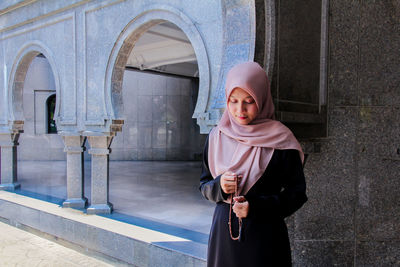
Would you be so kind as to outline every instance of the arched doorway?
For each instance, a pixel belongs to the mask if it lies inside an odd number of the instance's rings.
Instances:
[[[110,200],[116,212],[174,225],[208,234],[211,219],[212,205],[204,200],[197,189],[200,171],[202,151],[206,136],[200,134],[200,130],[196,122],[192,117],[196,106],[200,83],[198,59],[190,40],[180,28],[171,22],[157,20],[157,23],[150,22],[140,34],[133,32],[125,41],[118,55],[112,77],[113,91],[120,90],[119,104],[121,108],[117,109],[119,117],[125,119],[122,134],[117,135],[113,140],[110,168],[111,173],[110,186]],[[195,215],[190,211],[197,209]]]
[[[22,61],[24,65],[19,67],[17,72],[18,80],[16,86],[21,86],[21,93],[22,101],[21,112],[24,122],[24,132],[19,139],[18,154],[18,179],[21,184],[21,190],[25,193],[29,193],[59,201],[66,198],[65,160],[64,145],[61,138],[57,133],[55,113],[56,113],[56,83],[52,67],[49,61],[44,54],[35,51],[27,55]],[[26,57],[30,57],[29,62]]]

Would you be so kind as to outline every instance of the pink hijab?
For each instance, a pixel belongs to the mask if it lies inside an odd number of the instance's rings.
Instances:
[[[228,72],[225,89],[226,93],[226,100],[229,101],[229,96],[235,88],[240,87],[253,97],[257,105],[259,113],[253,121],[247,125],[242,125],[238,124],[226,108],[217,127],[213,128],[209,135],[209,139],[208,160],[210,172],[214,178],[228,171],[244,175],[239,185],[238,190],[238,195],[245,195],[250,189],[264,173],[273,155],[274,149],[298,149],[302,162],[305,158],[300,145],[290,130],[280,122],[274,120],[274,109],[267,76],[264,70],[256,62],[245,62],[235,66]]]

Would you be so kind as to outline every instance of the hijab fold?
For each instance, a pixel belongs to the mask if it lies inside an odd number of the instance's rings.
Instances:
[[[214,178],[228,171],[243,175],[237,191],[239,195],[245,195],[264,173],[271,159],[275,149],[293,149],[298,150],[302,161],[305,159],[300,145],[290,130],[280,122],[274,120],[274,109],[267,76],[264,70],[256,62],[246,62],[234,66],[228,73],[225,88],[226,98],[227,102],[232,92],[235,88],[240,88],[244,90],[254,98],[258,108],[258,113],[255,119],[249,125],[240,125],[226,108],[219,123],[209,134],[209,140],[208,159],[210,172]]]

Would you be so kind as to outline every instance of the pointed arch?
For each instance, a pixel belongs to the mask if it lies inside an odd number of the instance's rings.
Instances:
[[[53,54],[49,48],[39,41],[31,41],[22,46],[17,55],[12,66],[8,81],[8,85],[9,121],[24,121],[23,110],[23,92],[24,84],[27,72],[34,58],[40,54],[43,54],[49,63],[53,74],[55,84],[55,88],[57,96],[54,117],[57,122],[59,121],[61,92],[60,85],[60,80],[58,70]]]
[[[174,24],[183,31],[190,41],[196,55],[199,71],[199,94],[194,114],[204,112],[208,101],[210,84],[210,72],[209,61],[205,45],[202,38],[193,21],[181,11],[167,5],[156,5],[154,6],[149,6],[147,10],[136,17],[128,23],[117,39],[114,46],[108,61],[105,83],[106,108],[108,116],[113,119],[120,119],[123,109],[122,89],[123,71],[130,53],[139,37],[153,26],[165,22],[170,22]]]

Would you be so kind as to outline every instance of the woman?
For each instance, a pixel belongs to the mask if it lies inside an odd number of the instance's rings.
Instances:
[[[227,107],[217,127],[211,130],[205,145],[200,190],[205,198],[216,203],[210,234],[207,261],[209,267],[260,266],[291,266],[291,254],[287,229],[284,218],[294,213],[307,201],[305,180],[302,166],[304,155],[298,142],[289,129],[279,122],[274,120],[274,108],[265,71],[257,63],[247,62],[236,65],[229,71],[225,87]]]

